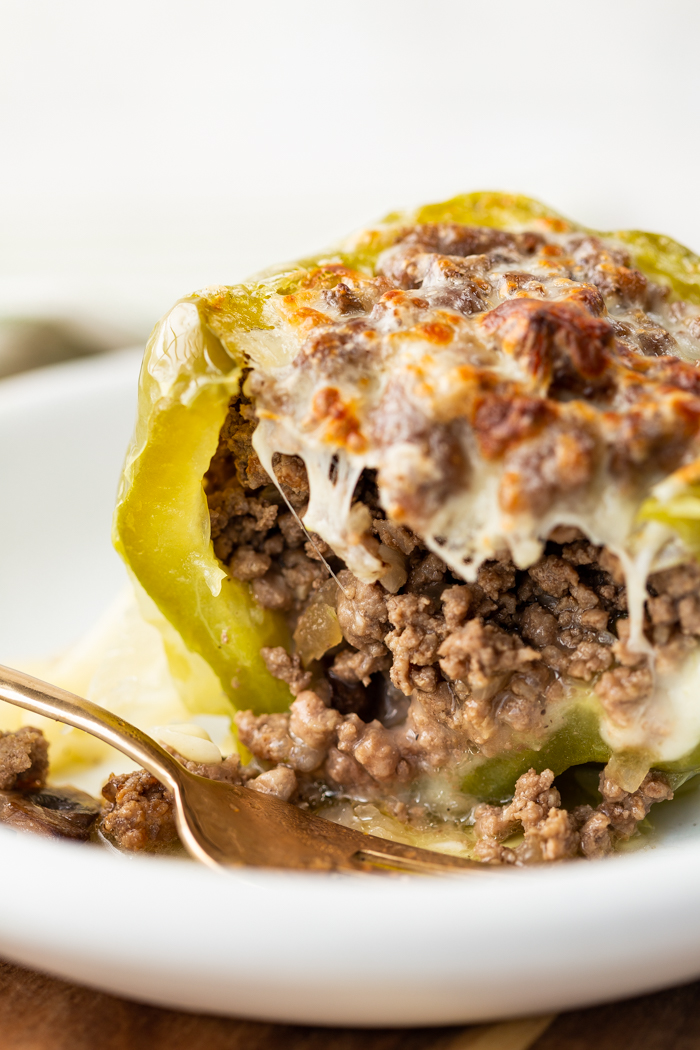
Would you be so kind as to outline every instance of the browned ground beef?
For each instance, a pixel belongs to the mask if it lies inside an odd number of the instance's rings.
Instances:
[[[177,838],[172,795],[158,780],[144,769],[126,774],[112,774],[102,790],[105,801],[102,808],[101,831],[122,849],[133,852],[174,843]],[[168,747],[169,751],[192,773],[211,779],[248,787],[264,794],[270,794],[287,801],[295,795],[297,788],[296,777],[292,769],[284,765],[270,770],[263,770],[254,763],[242,768],[238,755],[233,753],[218,764],[201,764],[188,761]]]
[[[120,847],[129,850],[140,850],[156,843],[167,843],[176,840],[177,836],[173,813],[171,795],[156,778],[144,770],[139,770],[132,773],[112,775],[101,791],[106,801],[103,807],[102,828],[105,834],[113,838]]]
[[[540,560],[520,571],[506,552],[483,564],[472,584],[458,577],[421,539],[425,523],[466,471],[459,428],[469,425],[483,462],[500,464],[499,504],[504,512],[543,515],[562,497],[585,492],[603,461],[610,484],[635,494],[676,468],[696,445],[700,415],[700,379],[695,365],[679,357],[679,341],[700,335],[700,321],[688,303],[669,304],[667,292],[635,269],[623,248],[580,233],[550,244],[540,234],[506,232],[447,223],[409,227],[382,257],[374,279],[346,271],[338,282],[332,266],[309,273],[280,309],[305,334],[283,393],[269,377],[250,371],[245,395],[233,398],[206,481],[215,551],[232,576],[248,582],[259,605],[284,612],[294,633],[312,603],[333,604],[343,641],[306,669],[295,654],[276,648],[262,652],[269,669],[296,697],[288,714],[237,716],[241,741],[265,764],[294,771],[296,799],[312,803],[330,794],[383,800],[398,813],[405,787],[422,773],[452,768],[470,751],[489,757],[547,736],[565,685],[589,683],[613,723],[628,725],[653,690],[653,671],[648,655],[630,649],[625,582],[617,558],[572,526],[554,528]],[[275,453],[276,486],[252,450],[256,399],[271,412],[290,413],[296,389],[298,416],[352,453],[368,441],[379,454],[398,442],[408,443],[430,469],[414,478],[382,461],[379,473],[365,469],[354,494],[365,547],[393,551],[404,583],[393,590],[357,579],[327,544],[300,526],[310,494],[303,460]],[[517,859],[603,854],[667,789],[658,777],[618,801],[608,778],[596,811],[566,814],[544,772],[530,801],[540,815],[526,824],[507,807],[503,827],[521,826],[526,840],[511,858],[496,834],[481,835],[483,857]],[[361,400],[384,353],[391,359],[391,333],[412,330],[431,343],[436,356],[474,337],[484,352],[514,358],[525,379],[512,382],[470,359],[458,400],[435,400],[425,412],[412,399],[412,378],[393,373],[376,404],[368,394],[361,428],[348,397]],[[676,667],[700,639],[700,566],[692,560],[650,576],[644,628],[660,672]],[[330,313],[306,327],[313,297],[321,288]],[[512,806],[535,782],[521,777]]]
[[[545,555],[525,572],[517,570],[508,556],[483,564],[473,585],[459,580],[410,530],[386,520],[376,502],[371,507],[375,535],[407,559],[408,581],[396,596],[388,594],[380,584],[366,584],[352,576],[331,553],[329,561],[340,583],[335,601],[338,619],[346,644],[325,661],[325,694],[333,695],[339,683],[368,687],[388,673],[391,683],[407,697],[419,692],[429,707],[445,681],[459,694],[463,682],[470,688],[466,715],[472,740],[484,747],[505,725],[520,731],[537,729],[543,722],[547,700],[560,696],[560,675],[587,682],[596,681],[596,691],[608,710],[623,719],[628,705],[648,695],[652,680],[645,656],[625,650],[626,596],[624,581],[615,555],[592,544],[575,527],[560,527],[552,533]],[[266,603],[279,609],[277,596],[283,592],[292,627],[329,575],[324,565],[301,549],[310,543],[290,512],[277,517],[276,492],[266,485],[257,500],[257,519],[274,522],[268,529],[260,528],[247,546],[237,549],[228,563],[232,574],[249,580],[248,570],[240,576],[241,554],[252,562],[261,550],[277,550],[275,555],[266,554],[265,582],[274,598]],[[656,649],[661,668],[679,661],[700,634],[700,567],[692,563],[652,575],[649,585],[647,632]],[[224,490],[212,489],[213,475],[209,478],[215,548],[224,556],[221,539],[254,527],[249,513],[240,518],[241,501],[234,504],[231,518],[224,517],[222,493],[239,484],[229,479]],[[301,669],[298,657],[276,649],[264,652],[271,673],[290,684],[293,694],[310,684],[312,674]],[[300,515],[304,510],[309,486],[301,482],[294,493]],[[363,497],[372,504],[371,478],[363,479]],[[367,702],[366,689],[357,690],[356,710]],[[263,605],[269,592],[254,592]],[[249,445],[246,463],[256,456]],[[231,416],[238,412],[238,402],[232,403]],[[342,701],[347,713],[347,688]],[[244,494],[246,511],[252,501]],[[259,463],[254,476],[262,479]]]
[[[41,730],[26,725],[15,732],[0,733],[0,790],[33,791],[41,789],[45,784],[49,766],[48,755],[48,745]]]
[[[621,722],[630,717],[653,687],[648,658],[625,648],[628,623],[624,580],[616,557],[571,526],[554,529],[544,555],[526,571],[517,570],[507,555],[483,564],[474,584],[457,579],[411,530],[387,520],[378,505],[371,475],[366,475],[357,490],[372,512],[374,534],[406,559],[407,582],[396,595],[356,579],[327,547],[324,553],[338,580],[334,604],[344,641],[324,658],[320,669],[304,671],[298,656],[279,647],[262,651],[269,670],[297,696],[288,713],[256,716],[246,711],[236,716],[241,741],[255,757],[289,780],[281,796],[317,802],[325,790],[358,798],[384,799],[395,813],[404,808],[397,795],[418,771],[446,767],[475,744],[485,756],[498,754],[514,733],[547,734],[550,704],[562,696],[562,676],[592,684],[609,715]],[[218,489],[227,454],[221,445],[208,479],[215,548],[237,578],[253,579],[253,592],[262,605],[285,609],[292,628],[330,576],[305,533],[268,483],[249,443],[253,425],[239,415],[240,401],[233,401],[224,434],[236,433],[237,449],[260,486],[254,499],[235,476]],[[646,629],[661,668],[676,664],[700,637],[700,567],[692,563],[654,574],[649,580]],[[582,811],[569,815],[552,803],[543,818],[525,829],[526,841],[514,854],[486,836],[478,849],[482,858],[519,862],[573,855],[599,856],[624,836],[600,806],[583,821]],[[293,461],[294,485],[284,490],[301,516],[309,495],[302,463]],[[411,731],[396,733],[390,716],[398,707]],[[239,536],[247,543],[235,548]]]
[[[287,683],[291,693],[295,696],[310,684],[312,676],[311,672],[302,670],[300,657],[296,653],[291,655],[282,647],[267,647],[260,649],[268,669],[273,676]]]
[[[658,773],[648,773],[636,792],[625,792],[604,773],[600,774],[600,790],[603,800],[595,809],[589,805],[578,806],[570,812],[560,807],[561,799],[559,791],[552,786],[554,775],[550,769],[538,774],[532,769],[518,779],[512,801],[505,806],[478,805],[474,812],[477,841],[476,853],[482,860],[494,863],[522,864],[562,859],[578,855],[596,859],[611,852],[615,844],[630,838],[653,804],[659,801],[673,799],[673,794],[665,777]],[[502,845],[503,841],[519,830],[523,832],[523,842],[514,849]]]

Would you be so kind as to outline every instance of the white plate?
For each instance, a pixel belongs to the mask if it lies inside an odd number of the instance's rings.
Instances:
[[[0,955],[113,992],[170,1006],[277,1020],[340,1025],[449,1024],[558,1010],[671,985],[700,974],[700,803],[693,793],[659,814],[662,826],[653,848],[596,863],[576,862],[545,869],[493,873],[458,879],[303,876],[246,872],[217,874],[187,862],[148,857],[125,857],[74,844],[50,842],[0,829]],[[133,417],[137,359],[131,352],[34,373],[0,384],[0,490],[5,504],[0,520],[0,659],[13,654],[39,655],[75,639],[110,601],[124,578],[109,544],[109,519],[119,467]]]

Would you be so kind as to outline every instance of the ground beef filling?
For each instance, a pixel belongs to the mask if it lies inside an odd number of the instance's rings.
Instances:
[[[673,794],[663,774],[649,772],[636,792],[625,792],[602,771],[598,787],[603,800],[595,809],[590,805],[580,805],[569,811],[562,809],[560,792],[553,786],[554,774],[548,769],[539,774],[531,769],[517,780],[513,800],[504,806],[478,805],[474,810],[476,840],[475,854],[482,860],[490,863],[525,864],[583,856],[593,859],[607,855],[618,844],[632,837],[639,822],[645,818],[654,802],[673,799]],[[515,847],[503,846],[503,841],[518,833],[522,832],[522,841]]]
[[[418,774],[456,766],[468,751],[497,755],[515,739],[541,740],[551,724],[552,709],[572,681],[590,683],[610,717],[624,724],[650,694],[653,677],[647,656],[629,650],[626,590],[619,562],[609,550],[594,545],[575,527],[554,529],[542,557],[526,571],[518,570],[506,554],[481,566],[475,583],[461,581],[408,529],[388,520],[379,506],[372,475],[367,471],[358,485],[356,500],[368,509],[375,537],[402,557],[407,581],[395,594],[355,578],[320,538],[307,535],[299,523],[308,502],[308,484],[302,460],[277,455],[274,466],[284,493],[296,513],[290,511],[260,465],[250,442],[256,419],[248,401],[242,397],[233,401],[207,481],[215,551],[234,577],[250,582],[256,600],[263,606],[284,611],[296,636],[308,610],[320,601],[332,605],[343,640],[306,669],[298,656],[279,647],[261,650],[271,674],[287,683],[295,698],[288,713],[259,715],[241,711],[236,718],[241,741],[270,774],[289,777],[288,799],[314,804],[325,794],[386,801],[394,813],[405,809],[401,792]],[[481,833],[486,818],[477,816],[478,852],[485,859],[519,863],[572,855],[599,856],[631,832],[628,816],[625,831],[610,809],[613,788],[608,780],[603,804],[583,818],[583,809],[567,815],[554,800],[536,821],[521,825],[526,841],[514,851],[501,845],[499,835]],[[700,636],[700,569],[694,562],[651,575],[645,627],[660,670],[676,666]],[[644,804],[635,802],[625,812],[645,815]],[[509,810],[500,827],[517,824]]]
[[[274,461],[276,476],[291,510],[265,472],[252,448],[251,439],[257,421],[252,406],[246,398],[233,399],[221,433],[219,446],[206,476],[214,549],[218,558],[227,565],[232,576],[251,583],[253,593],[259,604],[267,608],[288,612],[299,609],[308,598],[313,588],[329,576],[320,556],[332,553],[319,537],[311,541],[300,525],[294,511],[301,517],[308,503],[309,487],[303,462],[297,457],[276,455]]]
[[[12,791],[25,792],[39,790],[44,787],[49,766],[48,755],[48,744],[41,731],[33,727],[25,726],[14,732],[0,733],[0,791]]]
[[[380,471],[365,470],[354,494],[353,516],[367,551],[391,563],[391,582],[364,583],[320,537],[307,534],[301,524],[310,497],[304,462],[297,456],[274,454],[275,485],[251,447],[258,416],[251,398],[233,398],[206,481],[214,550],[234,578],[249,582],[255,601],[288,617],[296,651],[262,650],[271,674],[287,683],[296,699],[286,715],[238,714],[239,737],[261,764],[295,772],[295,800],[309,805],[325,794],[382,801],[400,811],[407,786],[425,773],[455,769],[470,752],[492,757],[526,742],[536,747],[551,731],[558,703],[578,681],[593,690],[611,721],[623,727],[635,719],[654,687],[650,657],[630,646],[626,584],[617,557],[571,526],[554,528],[539,561],[519,571],[506,551],[482,565],[474,582],[466,583],[421,541],[431,516],[468,473],[462,437],[467,426],[483,462],[499,467],[500,510],[540,516],[589,487],[603,463],[611,484],[633,497],[695,454],[700,416],[700,382],[696,365],[700,317],[691,304],[670,302],[668,293],[636,270],[623,247],[585,236],[506,232],[447,223],[408,227],[382,256],[373,277],[330,263],[304,275],[298,290],[275,302],[282,323],[300,344],[282,383],[251,370],[243,387],[268,412],[321,431],[340,448],[360,455],[368,445],[379,453]],[[693,560],[650,576],[644,629],[660,673],[676,668],[700,639],[700,567]],[[624,835],[608,778],[599,807],[587,815],[562,810],[551,782],[537,790],[552,797],[533,824],[502,817],[526,836],[517,858],[599,854]],[[429,342],[435,369],[434,398],[427,407],[414,390],[411,338]],[[477,834],[484,859],[510,859],[502,835]],[[413,448],[416,470],[392,472],[390,451],[395,443]],[[308,659],[310,626],[329,623],[327,645]],[[652,795],[642,786],[624,812],[641,814]],[[501,361],[515,361],[518,369],[499,371]]]
[[[132,773],[112,775],[102,789],[104,800],[100,825],[101,832],[121,849],[128,851],[157,850],[176,842],[177,837],[172,794],[153,776],[145,770],[138,770]],[[295,772],[286,765],[263,770],[256,761],[242,768],[238,755],[232,753],[219,764],[201,764],[187,760],[168,747],[169,751],[191,772],[207,778],[245,787],[289,801],[297,792],[297,782]]]
[[[403,558],[407,581],[396,594],[356,579],[323,543],[325,564],[318,553],[319,537],[309,537],[267,478],[249,442],[254,426],[247,402],[234,401],[208,479],[214,549],[234,577],[250,581],[256,600],[265,607],[285,610],[294,631],[320,597],[334,608],[343,640],[321,659],[321,667],[305,671],[297,657],[279,649],[262,651],[272,675],[288,683],[294,695],[312,684],[324,701],[344,714],[372,714],[383,722],[403,697],[415,699],[437,724],[460,732],[487,754],[498,751],[513,731],[537,735],[547,729],[547,706],[562,695],[562,679],[591,683],[610,716],[624,723],[651,691],[652,677],[648,656],[629,650],[626,589],[619,561],[609,550],[591,544],[577,528],[567,526],[554,529],[542,557],[526,571],[517,570],[507,554],[481,565],[475,584],[462,581],[408,529],[389,521],[379,507],[369,471],[361,480],[356,498],[371,514],[373,535]],[[646,633],[655,650],[657,670],[664,671],[677,665],[700,638],[700,566],[692,562],[652,574],[648,586]],[[308,483],[302,461],[280,455],[275,469],[286,496],[301,517],[308,501]]]
[[[119,846],[127,850],[140,850],[156,843],[169,843],[177,839],[172,803],[172,796],[158,780],[145,770],[138,770],[132,773],[111,776],[101,791],[105,799],[101,828],[106,835],[113,838]]]

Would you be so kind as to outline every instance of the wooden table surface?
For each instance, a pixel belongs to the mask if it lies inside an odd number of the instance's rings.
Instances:
[[[700,1050],[700,982],[615,1004],[567,1013],[555,1017],[468,1028],[394,1029],[336,1029],[278,1025],[184,1013],[131,1002],[65,982],[0,961],[0,1050],[485,1050]]]

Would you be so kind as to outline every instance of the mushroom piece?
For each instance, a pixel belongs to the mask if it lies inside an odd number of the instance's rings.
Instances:
[[[27,793],[12,791],[0,791],[0,823],[16,829],[55,838],[65,838],[84,841],[88,839],[100,812],[99,803],[85,792],[69,787],[46,787],[39,791]]]

